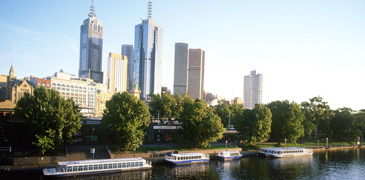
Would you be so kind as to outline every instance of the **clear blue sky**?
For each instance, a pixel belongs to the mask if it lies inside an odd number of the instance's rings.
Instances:
[[[154,0],[152,18],[164,28],[163,61],[163,85],[173,90],[174,44],[178,42],[188,43],[190,48],[200,48],[206,51],[205,82],[205,90],[226,98],[243,97],[243,76],[249,74],[251,70],[255,69],[264,76],[263,102],[267,103],[276,100],[287,100],[299,103],[320,94],[333,110],[345,106],[356,110],[365,109],[365,4],[364,0],[274,0],[249,1],[245,0],[180,0]],[[11,64],[14,64],[15,73],[18,78],[33,76],[44,77],[49,76],[60,70],[77,75],[79,66],[79,40],[80,26],[89,12],[90,0],[0,0],[0,74],[8,74]],[[121,44],[134,44],[134,26],[147,17],[147,0],[94,0],[95,11],[104,28],[103,70],[106,77],[106,62],[109,52],[120,53]]]

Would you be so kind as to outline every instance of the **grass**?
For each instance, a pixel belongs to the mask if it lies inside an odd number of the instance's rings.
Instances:
[[[184,151],[201,150],[219,149],[224,149],[227,147],[224,145],[214,145],[208,148],[194,149],[190,149],[179,147],[174,146],[170,147],[141,147],[136,150],[135,153],[147,153],[149,151],[155,151],[172,150]],[[237,146],[232,145],[228,145],[227,148],[237,148]],[[117,154],[118,153],[116,150],[112,150],[112,154],[113,153]],[[133,151],[128,151],[127,153],[133,153]],[[127,152],[118,152],[120,153],[125,153]]]

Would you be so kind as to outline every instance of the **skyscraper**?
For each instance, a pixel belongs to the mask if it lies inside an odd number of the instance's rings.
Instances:
[[[142,19],[142,23],[135,26],[134,63],[134,70],[135,82],[141,90],[141,100],[150,100],[149,94],[159,94],[161,91],[162,67],[162,60],[163,38],[163,28],[155,23],[152,19],[152,2],[148,2],[148,15],[147,19],[143,20]]]
[[[200,49],[189,49],[189,55],[188,74],[188,78],[187,93],[190,97],[194,99],[198,98],[200,99],[204,99],[204,76],[205,56],[205,51],[204,51]]]
[[[263,79],[263,75],[261,74],[256,74],[256,70],[254,70],[249,73],[251,74],[244,77],[244,104],[245,108],[249,108],[251,109],[255,107],[255,104],[260,103],[262,103],[262,95]]]
[[[188,44],[184,43],[175,43],[175,56],[174,75],[174,86],[173,88],[174,94],[178,94],[178,95],[182,96],[182,94],[187,93],[188,73],[187,75],[188,67],[189,53]]]
[[[110,91],[111,95],[118,92],[122,92],[127,90],[127,69],[128,61],[126,56],[121,55],[114,53],[109,53],[108,62],[108,66],[107,79],[108,87]]]
[[[133,81],[134,77],[133,72],[134,54],[134,52],[133,45],[129,45],[125,44],[126,45],[122,45],[122,55],[127,56],[128,60],[127,84],[127,89],[128,91],[133,89]]]
[[[100,21],[96,19],[97,15],[94,12],[93,2],[90,8],[89,18],[84,21],[80,28],[80,54],[79,73],[79,77],[84,78],[90,78],[98,83],[103,83],[102,60],[102,56],[103,34],[103,28]]]

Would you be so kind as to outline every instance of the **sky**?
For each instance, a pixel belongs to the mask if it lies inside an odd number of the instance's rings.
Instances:
[[[152,20],[164,28],[163,41],[162,84],[173,91],[174,65],[174,45],[178,42],[188,43],[190,48],[200,48],[206,52],[205,67],[205,90],[224,98],[243,97],[243,78],[253,70],[263,75],[263,103],[286,100],[300,103],[316,96],[321,96],[333,109],[349,107],[355,110],[365,109],[365,1],[361,0],[262,0],[258,1],[250,0],[153,0]],[[90,11],[91,0],[0,0],[0,74],[8,74],[12,63],[18,79],[33,75],[41,78],[51,76],[61,69],[65,72],[78,75],[79,61],[80,27]],[[121,44],[134,44],[134,27],[147,17],[147,0],[94,0],[95,12],[103,27],[103,61],[104,83],[107,72],[107,59],[109,52],[121,53]]]

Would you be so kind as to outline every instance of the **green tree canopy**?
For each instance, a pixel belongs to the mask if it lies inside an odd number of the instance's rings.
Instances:
[[[349,108],[343,107],[345,108],[340,108],[334,111],[335,115],[335,116],[331,118],[330,124],[332,132],[332,137],[336,139],[342,139],[340,140],[347,139],[353,139],[358,137],[362,134],[360,130],[356,128],[356,119],[351,108]]]
[[[364,137],[365,131],[365,109],[361,109],[363,110],[360,110],[354,115],[356,119],[356,128],[361,132],[361,136]]]
[[[330,125],[329,121],[334,115],[333,111],[330,108],[327,102],[324,102],[322,97],[318,96],[313,98],[309,99],[309,102],[303,102],[301,103],[303,112],[304,112],[306,117],[306,122],[305,120],[304,125],[309,134],[309,135],[311,139],[311,134],[314,129],[315,131],[315,137],[317,140],[318,136],[318,130],[322,130],[320,131],[325,132],[330,135]],[[315,127],[313,125],[314,123]]]
[[[162,117],[166,117],[169,119],[171,119],[175,114],[176,116],[175,110],[176,112],[176,99],[169,94],[165,93],[160,94],[151,94],[151,102],[149,103],[150,111],[151,115],[155,117],[156,119],[158,116]]]
[[[254,109],[245,109],[241,111],[235,116],[234,115],[233,121],[237,130],[239,131],[242,136],[243,140],[247,140],[248,145],[254,145],[257,143],[264,142],[268,140],[270,136],[272,119],[271,121],[271,119],[272,115],[270,109],[265,106],[266,105],[256,104]]]
[[[223,132],[226,130],[224,129],[220,119],[214,112],[213,107],[208,107],[207,102],[197,99],[193,102],[191,98],[185,96],[183,102],[183,109],[180,116],[181,128],[178,129],[176,135],[176,139],[179,144],[185,147],[202,148],[210,147],[210,142],[215,142],[223,137]]]
[[[34,138],[32,139],[33,144],[41,148],[42,154],[44,154],[47,150],[56,148],[54,147],[73,142],[72,141],[72,135],[77,134],[81,126],[81,121],[78,112],[78,108],[71,99],[64,100],[60,95],[58,91],[51,89],[46,89],[43,87],[35,88],[33,95],[26,93],[18,102],[15,109],[15,114],[17,117],[26,121],[28,129]]]
[[[301,110],[300,105],[294,102],[290,103],[286,100],[284,101],[275,101],[268,104],[267,107],[270,108],[272,114],[271,137],[272,140],[276,140],[280,144],[281,140],[287,139],[292,142],[296,143],[297,139],[304,135],[304,129],[303,122],[305,118],[304,114]]]
[[[244,106],[239,104],[231,104],[229,105],[221,103],[221,104],[215,106],[216,111],[217,115],[221,118],[222,124],[225,126],[223,127],[228,127],[229,121],[229,116],[231,113],[231,120],[236,116],[237,115],[244,110]],[[232,124],[233,126],[233,122],[231,121],[231,126]]]
[[[139,100],[125,91],[125,92],[113,95],[112,99],[106,102],[106,108],[104,111],[102,122],[102,127],[106,133],[105,135],[108,142],[118,147],[118,149],[127,150],[136,150],[143,143],[143,139],[146,133],[146,131],[150,123],[150,117],[149,108],[144,101]]]

